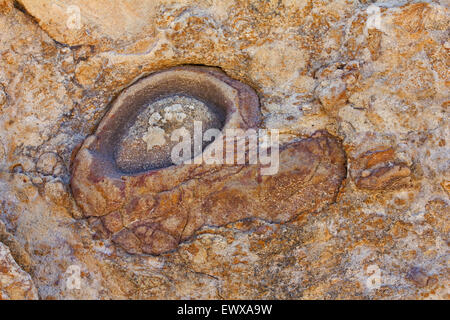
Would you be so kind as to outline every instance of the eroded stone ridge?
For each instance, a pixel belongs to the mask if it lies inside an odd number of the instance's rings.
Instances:
[[[131,173],[125,173],[119,170],[114,159],[114,144],[125,122],[130,119],[139,105],[156,96],[185,93],[224,110],[226,119],[223,129],[236,128],[247,129],[258,128],[261,118],[258,99],[255,92],[249,87],[228,77],[217,69],[200,67],[178,67],[153,74],[125,90],[113,104],[94,135],[87,138],[74,159],[71,185],[75,199],[102,237],[109,237],[129,253],[159,254],[175,249],[179,243],[188,239],[200,228],[205,225],[219,226],[243,219],[253,217],[280,223],[288,221],[300,213],[317,211],[333,201],[346,174],[346,158],[339,141],[324,131],[316,132],[313,136],[280,147],[278,172],[274,175],[261,175],[261,165],[217,165],[195,164],[171,165],[160,169]],[[224,141],[214,141],[212,145]]]

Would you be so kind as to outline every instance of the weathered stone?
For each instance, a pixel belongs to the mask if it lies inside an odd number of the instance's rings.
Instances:
[[[279,157],[279,167],[274,175],[261,175],[261,164],[206,164],[202,158],[199,165],[196,161],[203,154],[194,154],[192,164],[175,165],[168,163],[163,168],[127,173],[116,163],[114,141],[120,141],[120,135],[127,122],[137,117],[136,113],[154,96],[158,97],[184,93],[203,100],[221,109],[227,119],[223,127],[224,136],[216,138],[203,152],[220,144],[225,146],[229,129],[238,128],[243,130],[256,129],[260,121],[258,97],[249,87],[230,78],[216,69],[200,67],[179,67],[154,74],[130,87],[118,97],[92,137],[88,137],[74,160],[71,186],[78,204],[84,209],[86,216],[101,216],[107,230],[111,231],[113,241],[119,244],[129,252],[140,252],[158,254],[174,249],[180,241],[188,240],[202,225],[219,226],[249,218],[258,218],[277,223],[289,221],[301,212],[314,212],[333,202],[345,175],[345,156],[338,141],[326,133],[319,132],[307,139],[281,146]],[[135,204],[150,197],[153,205],[144,210]],[[150,160],[159,158],[164,151],[159,149],[156,154],[150,153]],[[247,146],[246,155],[250,152]]]
[[[8,249],[4,244],[0,242],[0,300],[10,299],[15,300],[34,300],[38,299],[37,291],[29,274],[28,274],[19,267],[12,257]]]
[[[424,287],[427,285],[428,281],[428,276],[424,270],[422,268],[418,267],[412,267],[409,271],[407,275],[407,279],[411,281],[420,287]]]
[[[400,164],[395,164],[395,165],[383,167],[370,171],[359,178],[356,183],[359,188],[374,190],[380,190],[392,188],[396,188],[400,184],[405,183],[401,180],[410,176],[411,171],[407,166]]]
[[[410,186],[411,178],[410,180],[411,170],[405,163],[400,162],[393,147],[381,146],[367,151],[363,153],[354,160],[351,165],[351,174],[354,178],[357,187],[361,189],[376,190],[388,190],[399,189]]]
[[[40,172],[46,175],[52,175],[56,166],[57,165],[59,161],[59,157],[54,153],[44,153],[44,154],[40,156],[38,161],[36,165],[36,169]]]
[[[449,180],[448,52],[450,45],[448,38],[449,14],[448,1],[355,1],[157,0],[153,1],[29,0],[0,0],[0,86],[4,92],[0,109],[0,217],[9,231],[0,241],[7,245],[14,259],[30,275],[42,299],[433,299],[449,299],[448,247],[450,227]],[[71,156],[88,135],[92,135],[115,97],[136,80],[160,70],[186,64],[199,64],[221,68],[227,75],[254,88],[261,103],[261,127],[279,130],[283,146],[296,141],[302,146],[311,145],[315,131],[325,130],[341,141],[348,160],[348,173],[333,203],[314,213],[305,210],[286,223],[272,223],[259,219],[245,219],[218,227],[205,225],[175,250],[156,256],[141,254],[129,255],[107,238],[121,236],[119,213],[85,219],[82,208],[77,206],[69,189]],[[130,225],[145,218],[153,207],[160,207],[152,194],[126,203],[125,211],[134,215],[121,215],[122,225]],[[145,250],[164,247],[161,235],[136,226],[124,240],[130,250],[141,247],[140,239],[150,238]],[[60,160],[52,172],[40,170],[39,157],[46,153],[57,154]],[[427,277],[426,286],[418,285],[406,275],[416,265]],[[173,230],[181,223],[183,215],[174,215],[160,223],[162,228]],[[160,196],[171,211],[182,194],[174,192]],[[376,171],[397,166],[400,172],[411,173],[391,184],[391,171]],[[80,271],[80,289],[71,289],[67,282],[76,268]],[[358,188],[357,180],[368,177],[368,186],[388,186],[384,189]],[[217,199],[210,199],[207,203],[228,206]]]

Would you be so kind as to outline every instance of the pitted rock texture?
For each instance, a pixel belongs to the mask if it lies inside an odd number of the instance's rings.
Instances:
[[[256,129],[260,122],[258,97],[251,88],[228,77],[218,69],[212,68],[185,66],[159,72],[140,81],[123,92],[113,104],[94,135],[89,137],[78,152],[73,164],[71,185],[77,203],[84,209],[86,217],[99,217],[103,226],[102,235],[111,235],[113,241],[130,253],[160,254],[176,248],[179,242],[189,239],[203,225],[220,226],[244,219],[259,218],[271,222],[283,223],[290,220],[300,213],[314,212],[333,202],[346,174],[346,157],[338,141],[325,132],[317,132],[313,137],[281,146],[276,173],[272,175],[261,175],[261,164],[233,165],[226,164],[216,165],[206,164],[203,160],[197,165],[195,159],[203,155],[194,155],[193,164],[168,165],[164,168],[128,174],[122,171],[114,157],[113,143],[125,124],[153,96],[169,95],[180,92],[198,96],[213,102],[226,113],[226,121],[223,129],[224,137],[218,137],[209,147],[219,144],[226,146],[228,129]]]
[[[449,13],[448,0],[361,0],[357,1],[339,0],[195,0],[107,0],[0,0],[0,220],[4,222],[8,235],[0,240],[7,246],[18,265],[29,274],[42,299],[431,299],[449,299],[448,247],[450,230],[450,138],[448,81]],[[95,131],[115,97],[132,83],[159,70],[186,64],[217,66],[234,79],[250,85],[258,92],[263,127],[280,129],[283,145],[312,136],[317,130],[325,130],[341,141],[347,157],[347,175],[334,202],[317,212],[301,214],[286,223],[272,223],[259,219],[247,219],[219,227],[203,226],[191,239],[180,244],[176,250],[156,256],[141,254],[131,256],[110,240],[98,238],[74,199],[70,186],[70,167],[78,146]],[[80,270],[80,289],[72,289],[66,285],[74,266]],[[91,216],[91,223],[104,231],[102,219]]]
[[[298,214],[317,211],[334,201],[345,174],[345,155],[336,139],[326,134],[319,133],[311,138],[289,144],[283,147],[280,153],[280,165],[279,172],[272,176],[260,176],[260,165],[214,167],[204,168],[192,165],[181,168],[172,167],[140,176],[124,177],[113,179],[102,177],[98,167],[92,161],[91,166],[82,169],[77,167],[84,165],[78,163],[74,175],[75,197],[83,208],[96,208],[87,210],[86,215],[100,218],[102,225],[99,231],[108,237],[111,233],[113,241],[131,253],[142,253],[159,254],[176,248],[179,242],[189,238],[204,225],[220,226],[248,218],[259,218],[270,222],[283,223],[295,218]],[[106,203],[104,210],[98,210],[97,203],[102,201]],[[117,187],[123,191],[119,193],[115,192]],[[82,184],[90,187],[83,190]]]
[[[11,299],[16,300],[34,300],[38,299],[37,291],[29,274],[22,270],[13,258],[8,248],[4,244],[0,242],[0,300],[7,300]]]

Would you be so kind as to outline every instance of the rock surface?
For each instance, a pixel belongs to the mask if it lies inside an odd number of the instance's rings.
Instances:
[[[29,274],[28,274],[20,268],[14,260],[8,248],[4,244],[0,242],[0,300],[10,299],[19,300],[34,300],[38,299],[37,291]]]
[[[0,217],[22,253],[13,257],[30,275],[41,299],[83,298],[174,298],[383,299],[449,299],[448,253],[450,177],[449,144],[448,49],[449,10],[447,1],[280,1],[184,0],[176,1],[0,0],[0,199]],[[347,156],[347,176],[334,203],[316,212],[301,213],[292,221],[280,224],[257,219],[240,221],[220,227],[204,226],[197,235],[174,251],[157,256],[128,254],[108,241],[95,237],[95,221],[87,222],[74,200],[69,185],[71,160],[79,144],[94,131],[114,98],[134,81],[160,69],[183,64],[198,64],[219,67],[230,76],[252,86],[259,94],[264,127],[280,129],[284,143],[310,136],[318,130],[325,130],[341,140]],[[2,298],[35,298],[28,276],[15,267],[13,292],[2,289]],[[14,265],[8,257],[8,268]]]
[[[161,254],[177,248],[178,244],[189,239],[203,226],[218,227],[245,219],[263,219],[267,222],[283,223],[295,218],[298,214],[318,211],[334,201],[346,174],[346,159],[340,143],[326,132],[317,132],[310,138],[279,146],[273,144],[274,138],[257,132],[261,119],[257,95],[251,88],[228,77],[218,69],[202,67],[182,66],[161,71],[143,79],[122,92],[100,124],[94,135],[87,137],[72,163],[71,189],[76,202],[84,211],[85,217],[96,217],[101,220],[99,233],[109,237],[129,253]],[[149,157],[141,156],[133,149],[127,153],[143,166],[155,163],[159,166],[142,171],[140,167],[131,172],[124,171],[114,150],[121,148],[120,137],[124,133],[129,136],[123,128],[134,127],[133,119],[137,119],[147,111],[147,101],[160,96],[173,94],[171,87],[211,103],[216,100],[215,108],[221,110],[226,120],[214,141],[205,149],[194,154],[192,158],[184,156],[181,164],[168,161],[161,167],[160,158],[170,155],[174,144],[162,143],[169,150],[141,148]],[[396,175],[388,174],[385,183],[389,183]],[[183,127],[192,141],[192,132]],[[191,155],[191,141],[187,145]],[[237,129],[242,130],[240,134],[235,134]],[[268,148],[263,147],[265,141]]]

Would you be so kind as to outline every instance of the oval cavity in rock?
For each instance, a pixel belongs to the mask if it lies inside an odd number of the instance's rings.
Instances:
[[[279,146],[279,164],[275,173],[271,175],[261,175],[262,164],[207,164],[195,161],[214,148],[223,144],[228,137],[227,129],[259,130],[261,119],[258,97],[252,88],[229,77],[219,69],[205,67],[183,66],[154,73],[126,89],[117,98],[93,135],[87,138],[79,150],[73,162],[71,186],[75,199],[100,236],[110,239],[129,253],[159,254],[175,249],[179,243],[190,238],[204,225],[220,226],[246,218],[258,218],[277,223],[287,222],[300,213],[318,211],[334,201],[346,172],[346,158],[339,141],[325,131],[319,131],[310,137]],[[203,145],[204,150],[195,155],[191,163],[174,165],[168,157],[170,146],[166,148],[160,143],[185,120],[184,126],[196,119],[203,122],[205,128],[221,127],[223,135],[207,145]],[[246,159],[250,152],[249,146],[245,145]]]
[[[225,118],[224,111],[217,107],[190,96],[174,94],[148,103],[139,109],[143,110],[123,130],[124,134],[120,138],[115,154],[116,164],[121,171],[129,173],[162,168],[172,165],[171,150],[180,141],[172,139],[172,134],[178,130],[186,130],[190,137],[194,137],[194,124],[196,123],[202,136],[209,129],[222,129]],[[194,150],[194,139],[191,139],[191,154],[196,157],[209,143],[202,141],[202,150]]]

